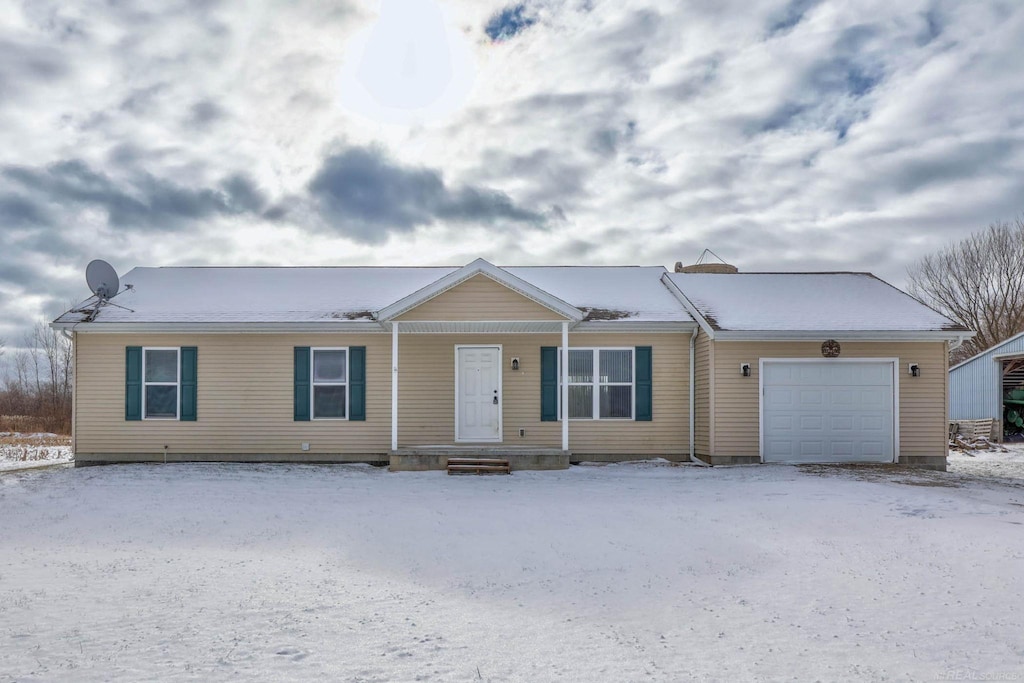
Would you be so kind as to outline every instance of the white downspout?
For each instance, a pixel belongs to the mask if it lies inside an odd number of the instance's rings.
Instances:
[[[695,344],[696,338],[699,333],[699,327],[695,327],[689,341],[689,453],[690,461],[705,467],[711,467],[711,465],[697,458],[695,454]]]
[[[392,393],[391,399],[392,407],[391,442],[391,450],[394,451],[398,449],[398,374],[399,368],[398,351],[399,341],[398,334],[399,323],[395,320],[392,324]]]

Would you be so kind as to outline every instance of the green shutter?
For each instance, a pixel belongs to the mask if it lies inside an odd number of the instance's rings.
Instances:
[[[558,347],[541,347],[541,369],[540,373],[541,383],[541,421],[558,421]]]
[[[636,406],[635,417],[636,421],[652,421],[653,408],[652,403],[652,347],[648,346],[635,347],[636,385],[635,389],[636,395]]]
[[[294,421],[310,421],[310,347],[294,347]]]
[[[125,405],[125,420],[130,421],[142,420],[142,347],[134,347],[126,347],[126,382]]]
[[[181,347],[180,352],[181,363],[180,374],[180,401],[179,420],[184,421],[197,421],[197,347]]]
[[[366,389],[366,371],[365,364],[366,346],[349,347],[349,420],[356,421],[365,421],[366,417],[365,409]]]

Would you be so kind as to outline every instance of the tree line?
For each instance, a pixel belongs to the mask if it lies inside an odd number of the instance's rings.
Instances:
[[[0,431],[70,433],[73,377],[72,350],[71,342],[59,332],[49,328],[45,322],[39,321],[23,339],[18,348],[8,350],[6,342],[0,338],[0,358],[6,377],[0,393]]]

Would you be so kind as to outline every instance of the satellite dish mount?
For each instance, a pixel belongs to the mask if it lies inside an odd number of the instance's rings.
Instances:
[[[115,269],[104,260],[96,259],[87,264],[86,277],[87,283],[97,300],[93,317],[100,307],[107,304],[131,311],[131,309],[112,303],[111,299],[119,294],[120,281]]]

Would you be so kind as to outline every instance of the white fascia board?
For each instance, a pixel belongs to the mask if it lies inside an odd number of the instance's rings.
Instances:
[[[952,371],[974,361],[983,356],[992,352],[1000,347],[1016,340],[1024,336],[1024,332],[1021,332],[989,348],[984,350],[977,354],[965,360],[950,368],[950,371]],[[969,336],[974,336],[974,332]]]
[[[880,331],[858,330],[782,331],[740,331],[718,330],[715,337],[716,341],[818,341],[826,339],[834,339],[840,341],[877,341],[881,342],[892,341],[904,342],[923,341],[956,341],[973,335],[975,333],[965,332],[961,333],[948,331]]]
[[[576,327],[570,329],[573,333],[604,332],[616,333],[633,332],[681,332],[692,333],[697,327],[697,323],[692,321],[637,321],[621,320],[619,321],[587,321],[579,323]]]
[[[575,322],[581,321],[584,315],[579,309],[518,277],[480,258],[455,271],[444,276],[427,286],[393,303],[377,312],[377,319],[383,321],[392,319],[453,288],[478,274],[482,274],[523,296]]]
[[[117,334],[142,333],[238,334],[253,333],[377,333],[382,334],[387,332],[383,326],[375,322],[340,322],[333,321],[320,323],[310,322],[291,322],[217,323],[213,322],[115,323],[51,323],[50,327],[55,330],[64,330],[80,333],[110,333]]]
[[[673,295],[683,306],[690,315],[707,335],[713,340],[716,336],[716,331],[699,312],[671,278],[668,272],[662,274],[661,281]]]

